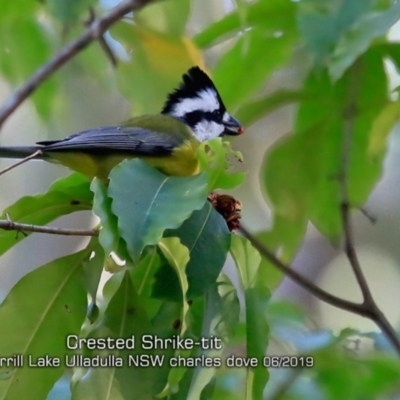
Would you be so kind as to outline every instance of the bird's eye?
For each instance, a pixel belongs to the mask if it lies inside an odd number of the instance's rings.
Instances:
[[[222,116],[220,109],[215,110],[213,111],[213,115],[217,117],[217,118],[221,118]]]

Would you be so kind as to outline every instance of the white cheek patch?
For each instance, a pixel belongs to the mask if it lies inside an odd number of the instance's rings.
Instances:
[[[217,95],[215,91],[211,89],[204,89],[198,93],[196,97],[192,98],[186,98],[181,101],[175,105],[171,113],[174,117],[182,117],[189,113],[197,110],[205,112],[212,112],[220,108],[220,104],[218,100]]]
[[[198,141],[203,142],[203,141],[218,137],[222,134],[224,130],[224,126],[214,121],[202,120],[200,122],[195,125],[194,130],[195,135]]]

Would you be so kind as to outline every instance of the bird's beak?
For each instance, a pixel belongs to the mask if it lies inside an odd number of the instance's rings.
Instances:
[[[244,133],[244,128],[236,119],[231,116],[230,115],[228,121],[223,121],[223,122],[225,129],[223,133],[225,135],[239,135]]]

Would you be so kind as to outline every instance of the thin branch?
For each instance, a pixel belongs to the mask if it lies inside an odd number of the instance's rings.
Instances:
[[[6,168],[2,170],[0,170],[0,176],[19,166],[36,157],[42,154],[42,152],[41,150],[37,150],[37,151],[30,155],[22,159]]]
[[[118,64],[117,59],[107,42],[103,35],[98,38],[98,40],[100,45],[107,57],[110,61],[112,66],[115,68]],[[92,6],[89,9],[89,18],[84,23],[86,27],[90,27],[91,24],[95,21],[96,15],[94,10]]]
[[[309,292],[321,300],[331,305],[336,307],[370,319],[376,323],[379,327],[387,336],[400,356],[400,342],[393,328],[379,308],[377,307],[375,303],[367,304],[364,302],[360,304],[346,300],[331,294],[328,292],[320,288],[302,275],[285,264],[280,260],[268,249],[242,226],[238,229],[251,243],[258,251],[276,267]]]
[[[268,259],[281,270],[306,289],[322,300],[332,305],[358,314],[363,316],[370,317],[368,311],[363,309],[362,305],[339,298],[323,290],[297,272],[293,270],[282,262],[271,252],[267,249],[252,235],[242,226],[240,230],[244,235],[261,254]],[[7,220],[0,220],[0,229],[9,230],[14,230],[20,232],[33,232],[63,235],[88,236],[98,236],[98,230],[94,229],[85,230],[67,229],[40,226],[28,224],[18,223],[14,222],[8,218]]]
[[[115,23],[125,16],[128,12],[139,10],[153,0],[123,0],[120,4],[113,8],[110,12],[94,21],[81,36],[60,50],[56,55],[40,68],[19,88],[7,99],[0,110],[0,127],[9,116],[16,110],[18,106],[32,94],[40,85],[69,60],[89,45],[93,41],[99,39],[111,25]]]
[[[363,215],[368,219],[371,224],[376,224],[377,222],[377,217],[374,215],[373,215],[367,210],[363,207],[361,207],[360,210]]]
[[[5,220],[0,220],[0,229],[7,230],[12,230],[23,233],[26,232],[31,232],[51,234],[59,235],[74,236],[98,236],[99,232],[97,229],[77,230],[79,229],[65,229],[53,227],[49,227],[27,224],[14,222],[9,219]]]
[[[348,174],[350,163],[350,158],[353,141],[353,136],[355,120],[357,113],[357,103],[361,82],[362,64],[360,60],[354,64],[350,71],[349,81],[344,116],[345,120],[343,129],[342,142],[342,160],[341,171],[339,181],[342,199],[340,207],[340,211],[344,233],[345,248],[345,252],[361,290],[363,297],[363,308],[370,310],[370,319],[376,323],[387,337],[400,355],[400,340],[396,332],[374,300],[373,296],[361,267],[354,245],[353,231],[351,222],[349,196],[348,191]]]
[[[239,230],[263,256],[284,273],[301,286],[308,291],[321,300],[331,305],[357,314],[369,318],[371,317],[370,310],[365,309],[362,304],[357,303],[346,300],[333,295],[319,287],[289,266],[285,264],[280,260],[245,228],[242,225]]]
[[[350,215],[350,211],[348,203],[343,203],[341,207],[341,212],[345,238],[345,251],[348,259],[356,276],[363,294],[364,295],[363,308],[370,310],[370,314],[369,318],[374,321],[388,338],[400,356],[400,340],[396,332],[384,314],[380,309],[373,298],[372,294],[361,268],[357,254],[355,250],[352,232]]]
[[[361,61],[357,61],[351,69],[350,73],[344,113],[344,119],[342,139],[341,158],[341,170],[339,176],[339,184],[341,195],[341,201],[340,210],[345,239],[345,251],[349,260],[363,296],[364,303],[372,304],[373,300],[372,295],[358,260],[354,249],[350,217],[349,213],[350,209],[347,182],[350,163],[350,157],[353,141],[353,135],[355,120],[357,113],[357,102],[361,81],[360,76],[362,72],[361,70],[362,66]]]
[[[341,206],[341,211],[342,223],[344,232],[345,246],[345,252],[355,275],[363,295],[364,304],[368,305],[375,304],[370,290],[368,284],[364,275],[355,250],[350,217],[350,210],[348,202],[343,202]]]
[[[364,296],[363,308],[370,310],[370,319],[374,321],[388,338],[400,356],[400,340],[395,330],[376,303],[363,273],[354,245],[351,223],[349,203],[344,202],[341,207],[341,211],[345,240],[345,251]]]

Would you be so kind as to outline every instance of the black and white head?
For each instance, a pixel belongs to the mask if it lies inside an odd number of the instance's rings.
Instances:
[[[198,67],[192,67],[187,73],[183,75],[183,81],[177,90],[169,95],[161,113],[172,116],[181,120],[189,126],[193,131],[196,137],[200,142],[225,135],[239,135],[245,131],[238,121],[229,115],[219,94],[214,84],[207,74]]]

